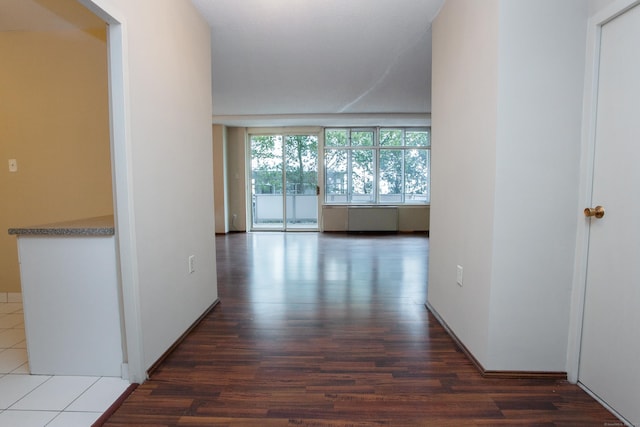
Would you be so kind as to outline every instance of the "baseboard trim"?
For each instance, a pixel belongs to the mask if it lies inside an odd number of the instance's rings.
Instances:
[[[432,306],[427,302],[425,305],[426,309],[432,314],[449,335],[457,346],[463,352],[476,368],[483,377],[488,378],[513,379],[538,379],[561,380],[567,380],[567,372],[539,371],[524,371],[490,370],[486,370],[483,366],[450,328],[447,324]]]
[[[147,371],[147,378],[151,378],[151,377],[162,363],[184,340],[188,335],[220,302],[218,297],[191,325],[160,357],[160,358],[155,361]]]
[[[119,397],[114,403],[110,405],[108,409],[93,423],[91,427],[102,427],[124,402],[128,397],[140,384],[132,383]]]

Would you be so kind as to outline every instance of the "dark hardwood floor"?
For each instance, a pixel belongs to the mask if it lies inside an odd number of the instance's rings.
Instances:
[[[371,426],[550,425],[585,426],[623,425],[576,385],[556,380],[487,379],[482,377],[425,307],[429,242],[425,235],[359,235],[307,233],[248,233],[216,237],[220,303],[160,366],[151,379],[141,385],[107,421],[107,426]]]

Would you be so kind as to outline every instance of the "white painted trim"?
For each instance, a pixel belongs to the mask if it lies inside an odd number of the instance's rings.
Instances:
[[[639,4],[640,0],[619,0],[592,16],[588,23],[586,62],[584,89],[581,153],[581,175],[578,199],[579,204],[576,208],[576,214],[580,215],[583,208],[591,205],[594,164],[596,115],[599,71],[600,45],[602,26],[631,8]],[[574,269],[570,311],[566,369],[569,382],[578,383],[581,340],[585,299],[587,263],[589,236],[589,225],[587,221],[580,220],[577,227]]]
[[[323,209],[325,194],[325,165],[324,158],[325,132],[322,128],[318,134],[318,165],[317,184],[319,188],[317,203],[318,203],[317,210],[318,214],[317,223],[317,231],[321,232],[324,231],[324,221]]]
[[[131,139],[129,104],[130,94],[128,83],[127,24],[124,18],[116,11],[108,0],[78,0],[108,24],[108,51],[111,149],[114,192],[115,222],[122,296],[122,307],[124,318],[124,329],[129,380],[133,383],[142,383],[146,378],[146,369],[144,364],[140,306],[140,299],[135,230],[135,215],[133,199]]]
[[[112,139],[116,216],[116,225],[122,286],[122,292],[126,343],[130,382],[142,383],[146,378],[141,324],[139,280],[135,231],[135,214],[133,196],[131,140],[129,117],[129,91],[128,84],[126,29],[125,24],[110,26],[109,36],[110,44],[110,72],[112,84],[111,94],[112,98]]]
[[[346,113],[344,114],[286,114],[264,115],[212,115],[212,123],[236,127],[280,126],[284,127],[299,126],[347,126],[351,127],[392,126],[408,127],[413,126],[431,126],[431,113],[425,113]]]
[[[634,427],[632,423],[625,419],[623,416],[601,399],[587,387],[584,384],[578,383],[578,386],[601,405],[615,416],[620,419],[625,426],[630,427]],[[617,424],[609,423],[609,425],[615,425]],[[606,423],[603,425],[607,425]]]
[[[318,134],[322,132],[323,128],[315,126],[317,127],[253,127],[247,128],[247,133],[249,136],[254,135],[277,135],[312,134]]]
[[[244,142],[244,146],[245,178],[245,229],[247,232],[252,231],[253,223],[252,178],[251,151],[250,136],[247,128],[245,128],[243,132]]]

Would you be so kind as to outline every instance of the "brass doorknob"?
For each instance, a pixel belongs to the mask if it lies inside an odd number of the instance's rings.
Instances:
[[[594,217],[598,219],[602,218],[604,216],[605,212],[605,211],[604,207],[600,206],[596,206],[595,208],[585,208],[584,211],[584,215],[587,217]]]

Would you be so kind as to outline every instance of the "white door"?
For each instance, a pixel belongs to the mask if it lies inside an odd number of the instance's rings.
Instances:
[[[600,65],[598,82],[592,208],[600,204],[605,210],[603,218],[591,217],[588,258],[583,330],[578,378],[580,383],[633,425],[640,425],[640,6],[636,6],[602,26],[601,36]]]

